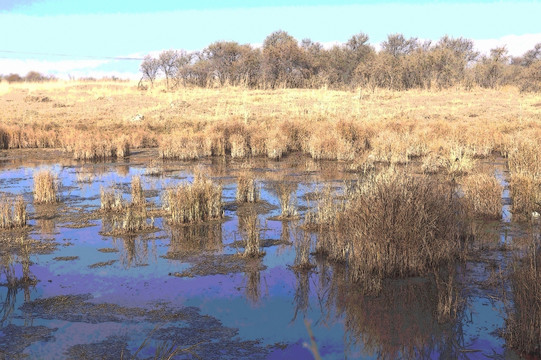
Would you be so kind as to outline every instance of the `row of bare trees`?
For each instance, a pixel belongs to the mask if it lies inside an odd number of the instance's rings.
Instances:
[[[456,86],[470,87],[476,85],[489,88],[494,88],[508,84],[515,84],[525,91],[541,91],[541,43],[520,57],[510,57],[505,47],[493,48],[488,55],[481,55],[476,51],[472,40],[445,36],[435,43],[414,38],[407,38],[400,34],[392,34],[381,44],[379,52],[369,42],[369,37],[362,33],[352,36],[346,43],[326,49],[319,43],[306,39],[299,42],[285,31],[276,31],[266,37],[261,48],[225,41],[215,42],[201,51],[190,53],[183,50],[165,50],[156,57],[146,56],[140,67],[144,78],[153,85],[157,77],[164,76],[167,88],[183,85],[209,86],[214,85],[238,85],[257,88],[272,88],[281,87],[304,88],[327,86],[334,88],[361,87],[372,89],[383,88],[395,90],[445,88]]]

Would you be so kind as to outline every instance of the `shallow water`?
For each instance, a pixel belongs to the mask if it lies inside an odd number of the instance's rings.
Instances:
[[[509,255],[495,250],[476,262],[469,262],[451,270],[462,305],[454,321],[437,321],[438,291],[432,278],[387,281],[379,297],[365,296],[347,280],[345,267],[314,258],[315,269],[306,273],[290,269],[295,260],[295,242],[303,236],[298,221],[273,221],[281,210],[272,183],[285,180],[296,183],[296,202],[301,218],[309,204],[307,195],[330,181],[340,191],[344,180],[355,180],[356,176],[345,171],[347,166],[337,162],[318,163],[304,157],[292,156],[280,162],[255,159],[252,170],[261,185],[261,199],[267,203],[259,215],[262,240],[270,240],[261,259],[239,264],[232,255],[242,250],[234,242],[241,239],[238,209],[235,205],[236,177],[242,169],[241,163],[229,160],[207,160],[197,163],[167,162],[160,176],[146,175],[147,156],[142,154],[125,163],[87,164],[56,160],[43,161],[38,165],[4,163],[0,165],[0,191],[12,194],[22,194],[28,203],[32,203],[33,172],[43,167],[51,169],[60,177],[62,202],[59,206],[27,206],[31,216],[29,238],[56,244],[52,251],[30,252],[30,273],[38,282],[19,286],[15,289],[0,285],[1,317],[0,353],[11,359],[21,352],[35,359],[87,358],[118,358],[122,352],[134,354],[146,338],[149,344],[137,354],[142,357],[154,355],[156,347],[168,342],[186,350],[178,357],[227,358],[313,359],[305,345],[309,340],[305,319],[309,321],[323,359],[364,358],[457,358],[480,359],[489,356],[510,358],[518,356],[505,348],[505,342],[499,335],[504,325],[504,311],[498,287],[487,286],[491,263],[505,264]],[[107,219],[98,213],[100,187],[114,184],[123,190],[125,199],[129,200],[131,176],[141,175],[147,201],[160,206],[160,191],[174,184],[192,180],[195,166],[222,185],[226,219],[222,222],[188,227],[170,227],[163,218],[156,218],[157,231],[117,238],[104,235]],[[23,272],[23,256],[17,253],[12,267],[19,278]],[[77,173],[91,173],[92,182],[79,182]],[[13,333],[26,334],[27,343],[16,343]],[[226,269],[198,264],[214,263],[224,264]],[[501,225],[512,221],[505,210]],[[194,277],[172,276],[184,272]],[[5,283],[6,273],[1,273],[0,283]]]

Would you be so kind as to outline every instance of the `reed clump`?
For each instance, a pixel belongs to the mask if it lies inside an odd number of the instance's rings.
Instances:
[[[140,176],[133,176],[132,179],[131,184],[131,188],[132,204],[135,205],[142,205],[146,204],[146,200],[143,191],[141,183],[141,179]]]
[[[465,201],[471,213],[477,216],[494,219],[500,219],[502,211],[501,194],[502,196],[503,186],[494,176],[483,174],[476,174],[465,177],[462,181]]]
[[[450,186],[444,185],[426,177],[413,177],[401,171],[389,169],[367,179],[360,184],[355,196],[349,201],[344,211],[339,213],[331,230],[335,238],[342,241],[327,241],[325,251],[349,262],[352,279],[361,282],[365,279],[377,279],[416,276],[426,274],[441,265],[463,258],[465,254],[464,241],[467,237],[467,230],[465,212],[462,204]]]
[[[259,188],[255,179],[255,178],[248,173],[244,172],[239,175],[237,183],[236,201],[240,203],[254,203],[258,201],[260,196]]]
[[[468,174],[475,168],[476,162],[473,156],[471,149],[460,145],[456,145],[451,148],[447,158],[445,164],[448,174],[454,177]]]
[[[130,148],[128,140],[125,138],[119,138],[118,140],[114,141],[110,139],[98,139],[86,136],[88,137],[79,137],[74,144],[65,149],[73,151],[73,157],[75,160],[96,161],[102,161],[110,159],[126,158],[130,153]]]
[[[34,196],[34,202],[40,204],[49,204],[58,202],[59,198],[58,199],[59,182],[58,178],[52,171],[48,170],[40,170],[34,174],[34,186],[33,190]]]
[[[164,209],[169,213],[171,223],[176,225],[196,223],[213,220],[221,219],[223,216],[222,191],[222,187],[213,183],[210,179],[204,179],[201,173],[195,174],[193,183],[179,185],[165,191],[163,200],[164,204]]]
[[[523,141],[510,150],[508,157],[508,162],[510,174],[510,190],[513,201],[513,213],[520,218],[528,219],[533,212],[541,213],[541,141],[530,141]]]
[[[101,211],[108,212],[119,212],[124,210],[127,206],[126,202],[124,201],[122,196],[122,192],[114,187],[109,188],[105,188],[101,187],[100,190],[100,203],[101,203],[100,207]]]
[[[536,357],[541,356],[541,249],[538,241],[530,245],[524,257],[520,258],[515,258],[512,264],[511,283],[511,288],[513,296],[513,307],[509,309],[505,333],[506,343],[511,347],[523,353]]]
[[[212,155],[211,143],[209,139],[200,134],[188,134],[182,133],[172,135],[162,138],[159,144],[159,154],[162,159],[177,160],[187,161],[200,159]]]
[[[249,257],[251,258],[263,256],[265,253],[260,250],[260,225],[258,216],[255,211],[251,211],[246,215],[239,218],[239,226],[242,237],[245,243],[245,247],[243,255],[245,257]]]
[[[280,205],[281,211],[279,218],[285,219],[289,218],[293,218],[297,216],[296,194],[297,183],[280,181],[275,183],[274,183],[273,187],[278,197]]]
[[[18,196],[15,200],[9,198],[3,195],[0,199],[0,229],[4,229],[21,228],[27,226],[28,215],[26,209],[26,204],[22,196]]]

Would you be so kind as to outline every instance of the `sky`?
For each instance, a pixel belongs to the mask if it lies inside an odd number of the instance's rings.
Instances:
[[[308,38],[326,45],[346,42],[352,35],[362,32],[369,35],[371,44],[376,46],[387,38],[388,34],[401,33],[406,36],[436,41],[444,35],[473,39],[478,51],[486,53],[493,47],[506,45],[511,55],[519,56],[541,41],[541,27],[539,23],[541,1],[496,1],[480,0],[473,2],[460,0],[446,1],[411,1],[295,0],[258,1],[254,0],[183,0],[133,0],[127,1],[105,0],[0,0],[0,74],[18,73],[22,75],[33,70],[63,78],[89,76],[116,76],[124,78],[140,78],[139,66],[145,54],[154,54],[167,49],[201,50],[214,41],[224,40],[257,46],[273,31],[284,30],[299,40]]]

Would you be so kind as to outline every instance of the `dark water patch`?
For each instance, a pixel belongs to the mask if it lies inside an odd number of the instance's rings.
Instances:
[[[293,243],[285,239],[260,239],[259,242],[259,247],[266,248],[277,246],[286,246],[293,245]],[[237,249],[240,248],[245,248],[246,246],[246,241],[242,240],[237,240],[227,245],[228,247]]]
[[[184,260],[193,264],[192,267],[182,272],[177,272],[169,274],[178,277],[192,277],[236,273],[254,271],[261,271],[267,268],[257,259],[248,258],[238,254],[222,254],[220,255],[203,255],[190,258]],[[168,259],[176,259],[170,256]]]
[[[114,248],[100,248],[96,250],[103,253],[115,253],[120,251]]]
[[[116,260],[108,260],[110,261],[105,261],[92,264],[88,266],[91,270],[92,269],[100,268],[112,265],[118,261]]]
[[[46,342],[54,339],[53,333],[58,329],[54,328],[48,328],[44,326],[19,326],[11,324],[0,329],[0,358],[5,359],[23,359],[28,357],[28,355],[23,354],[24,349],[33,343],[38,342]]]
[[[66,356],[71,359],[92,360],[96,359],[105,360],[132,359],[131,353],[128,349],[128,336],[109,336],[103,341],[86,344],[80,344],[70,347],[65,353]]]
[[[71,261],[78,260],[79,258],[79,256],[61,256],[57,257],[54,257],[53,260],[58,261]]]

